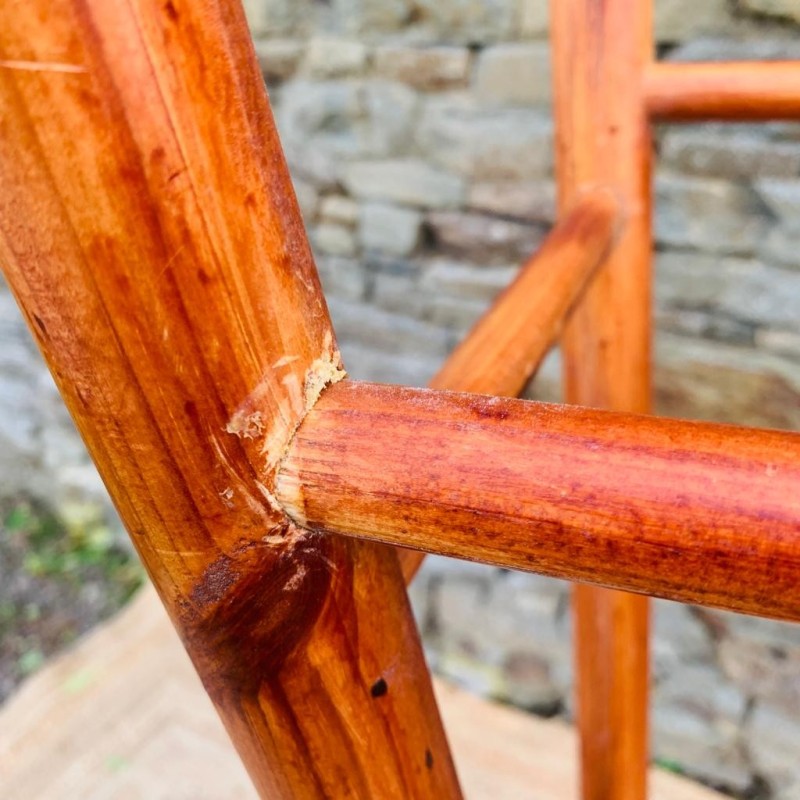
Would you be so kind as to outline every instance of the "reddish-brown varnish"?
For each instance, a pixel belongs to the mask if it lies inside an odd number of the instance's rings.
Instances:
[[[272,798],[458,798],[459,791],[396,556],[390,548],[300,530],[282,513],[273,496],[274,469],[297,424],[325,386],[343,377],[327,313],[270,112],[242,9],[228,0],[30,0],[5,5],[0,28],[0,255],[7,278],[137,548],[262,796]]]
[[[514,397],[522,391],[561,332],[569,314],[605,256],[621,224],[619,204],[614,193],[601,189],[587,191],[554,228],[535,255],[524,265],[515,279],[471,330],[430,383],[431,388]],[[425,554],[419,551],[399,550],[401,566],[407,582],[412,579],[421,565]]]
[[[784,619],[800,619],[800,433],[743,428],[510,399],[344,381],[329,388],[299,427],[275,482],[279,501],[302,527],[424,549],[432,552],[693,603]]]
[[[640,0],[550,0],[556,138],[556,168],[560,208],[564,212],[586,186],[606,185],[618,193],[625,211],[626,225],[612,252],[569,323],[563,342],[566,401],[606,409],[646,413],[650,407],[650,250],[650,137],[642,93],[642,75],[652,56],[651,3]],[[647,715],[648,685],[648,605],[646,599],[579,585],[574,592],[577,707],[581,746],[583,800],[643,800],[645,796],[648,754]]]
[[[703,120],[748,121],[783,119],[800,119],[800,61],[779,61],[775,62],[690,63],[661,62],[652,64],[645,72],[645,92],[647,107],[652,118],[662,121],[699,121]]]

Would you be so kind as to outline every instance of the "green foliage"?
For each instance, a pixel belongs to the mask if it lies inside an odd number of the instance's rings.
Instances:
[[[141,583],[143,576],[142,568],[135,559],[115,541],[113,535],[96,507],[88,505],[74,505],[67,508],[61,520],[47,512],[39,512],[25,503],[14,507],[6,516],[4,524],[9,534],[26,538],[26,550],[22,564],[23,569],[33,577],[55,577],[79,583],[89,575],[104,577],[121,593],[123,601],[129,597]]]
[[[143,581],[144,572],[135,556],[115,536],[106,523],[101,509],[92,504],[74,504],[62,509],[59,517],[26,501],[18,501],[0,511],[0,702],[9,689],[39,668],[46,659],[124,604]]]
[[[671,773],[681,775],[685,773],[683,766],[678,762],[674,760],[666,758],[655,758],[654,763],[658,768]]]

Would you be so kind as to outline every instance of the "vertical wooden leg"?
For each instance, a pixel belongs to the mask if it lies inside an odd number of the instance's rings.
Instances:
[[[626,227],[607,262],[570,322],[564,340],[566,401],[621,411],[648,412],[650,407],[650,302],[651,276],[650,177],[651,141],[642,94],[642,74],[651,57],[651,8],[647,0],[551,0],[557,139],[557,163],[561,210],[567,206],[579,190],[599,183],[619,192]],[[581,738],[583,800],[641,800],[646,796],[648,660],[648,602],[645,598],[578,585],[574,595],[578,714]]]
[[[273,491],[276,468],[297,427],[326,387],[344,375],[241,6],[233,0],[28,0],[3,3],[0,49],[0,263],[146,567],[260,793],[267,798],[458,798],[460,794],[396,554],[391,549],[298,529],[276,502]]]

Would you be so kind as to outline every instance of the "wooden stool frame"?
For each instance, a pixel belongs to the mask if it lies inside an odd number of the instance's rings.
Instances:
[[[649,594],[784,619],[800,619],[800,434],[650,418],[650,121],[800,118],[800,64],[659,64],[652,59],[650,4],[639,0],[552,0],[560,219],[551,236],[424,391],[346,381],[242,10],[234,0],[0,0],[0,256],[7,279],[166,608],[258,789],[264,797],[457,798],[460,792],[405,590],[422,557],[425,550],[574,580],[583,795],[587,800],[644,798],[647,755],[647,598]],[[600,410],[511,400],[531,377],[577,303],[563,338],[568,401]]]

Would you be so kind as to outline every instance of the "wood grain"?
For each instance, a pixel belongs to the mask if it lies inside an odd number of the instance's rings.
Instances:
[[[648,112],[654,120],[681,122],[710,120],[733,121],[762,121],[782,119],[800,119],[800,60],[774,62],[683,63],[663,62],[651,64],[645,72],[644,91]]]
[[[652,60],[652,2],[639,0],[550,0],[556,137],[556,170],[560,210],[565,211],[586,186],[605,185],[616,191],[626,209],[626,227],[568,326],[562,346],[566,400],[571,403],[644,414],[650,410],[651,284],[651,140],[642,91],[643,73]],[[574,587],[577,711],[582,746],[582,792],[584,800],[644,800],[647,793],[649,664],[648,659],[648,601],[586,586]]]
[[[605,257],[622,222],[619,204],[613,193],[602,189],[595,189],[580,197],[575,205],[553,229],[537,252],[522,268],[512,283],[500,295],[454,351],[430,383],[430,388],[505,396],[517,396],[536,372],[541,362],[560,334],[571,311]],[[412,580],[426,556],[420,551],[398,550],[405,581]]]
[[[441,554],[704,605],[785,619],[800,619],[800,433],[745,428],[602,411],[581,407],[345,381],[329,388],[299,428],[276,479],[277,498],[302,527],[422,549]]]
[[[396,556],[390,549],[298,530],[276,504],[272,491],[276,465],[297,425],[326,385],[344,376],[241,6],[221,0],[197,3],[186,0],[2,0],[0,42],[0,257],[10,285],[150,575],[261,794],[266,797],[457,797],[459,791]],[[387,689],[380,697],[371,689],[382,679]]]

